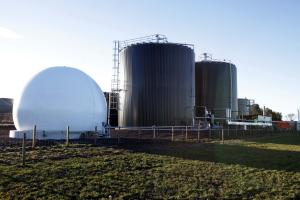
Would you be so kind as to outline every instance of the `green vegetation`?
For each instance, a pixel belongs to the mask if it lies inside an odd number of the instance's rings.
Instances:
[[[109,195],[114,199],[258,199],[300,199],[300,135],[284,135],[256,139],[227,141],[223,145],[216,142],[203,144],[171,142],[159,142],[143,144],[127,145],[108,147],[95,147],[88,145],[81,145],[42,147],[27,151],[27,165],[22,168],[21,163],[20,149],[5,148],[0,151],[0,199],[109,199]]]

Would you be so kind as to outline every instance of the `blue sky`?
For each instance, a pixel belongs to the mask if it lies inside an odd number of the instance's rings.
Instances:
[[[30,77],[41,70],[51,66],[71,66],[82,70],[95,79],[104,91],[110,90],[110,85],[112,61],[112,40],[123,40],[158,33],[165,34],[170,42],[194,43],[197,58],[204,52],[212,53],[214,58],[231,60],[238,68],[238,96],[254,99],[258,103],[284,113],[295,113],[300,106],[300,97],[298,86],[300,55],[300,1],[295,0],[185,0],[54,0],[0,0],[0,97],[14,97],[21,89]]]

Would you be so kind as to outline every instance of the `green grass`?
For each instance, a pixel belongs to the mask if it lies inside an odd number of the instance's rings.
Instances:
[[[286,135],[247,140],[236,140],[226,141],[224,145],[217,142],[204,144],[186,143],[158,143],[126,145],[111,147],[95,147],[87,145],[72,145],[67,148],[63,146],[41,147],[27,152],[27,166],[21,167],[20,152],[13,149],[3,149],[0,153],[0,199],[108,199],[110,195],[114,199],[295,199],[300,198],[300,135]]]

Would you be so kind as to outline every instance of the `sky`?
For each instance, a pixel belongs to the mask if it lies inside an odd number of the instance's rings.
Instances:
[[[298,84],[300,73],[300,0],[151,0],[25,0],[0,0],[0,97],[16,97],[29,79],[38,72],[52,66],[70,66],[80,69],[92,77],[105,92],[110,90],[112,71],[112,49],[114,40],[123,40],[160,33],[166,35],[170,42],[194,44],[197,61],[202,53],[207,52],[212,54],[215,59],[229,59],[237,66],[238,84],[238,97],[253,99],[262,106],[266,106],[285,115],[289,113],[296,113],[300,105],[300,96]]]

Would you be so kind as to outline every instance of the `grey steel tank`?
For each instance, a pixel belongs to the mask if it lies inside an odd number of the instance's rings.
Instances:
[[[0,98],[0,113],[12,113],[13,103],[13,99],[9,98]]]
[[[235,65],[229,62],[222,61],[208,60],[205,60],[195,63],[195,89],[196,113],[196,117],[204,117],[202,110],[205,106],[208,111],[212,113],[215,118],[226,118],[226,109],[231,109],[231,118],[236,118],[238,113],[237,90],[237,69]]]
[[[135,44],[127,47],[121,51],[121,65],[124,70],[123,90],[120,94],[120,99],[119,122],[120,126],[150,126],[191,125],[193,120],[194,98],[194,73],[195,57],[193,48],[187,45],[170,43],[144,43],[140,44]]]
[[[250,115],[251,100],[246,98],[239,98],[238,101],[238,110],[239,116]]]

